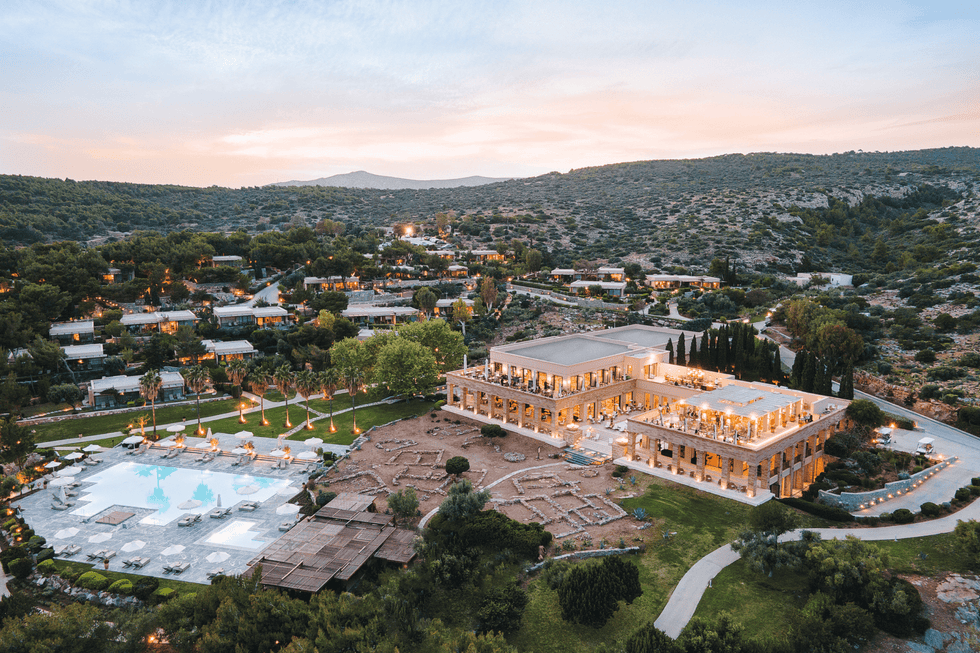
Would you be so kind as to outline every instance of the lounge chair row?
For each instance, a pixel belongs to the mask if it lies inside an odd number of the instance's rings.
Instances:
[[[54,552],[56,556],[63,557],[70,557],[80,552],[82,548],[76,544],[62,544],[54,547]]]
[[[217,577],[226,575],[225,571],[222,567],[218,569],[207,573],[207,579],[213,579]]]
[[[201,522],[202,518],[200,514],[189,514],[182,518],[178,522],[178,527],[187,527],[191,526],[196,523]]]
[[[179,574],[187,570],[191,566],[189,562],[179,562],[172,564],[164,564],[163,567],[164,573],[172,573]]]
[[[248,501],[240,503],[237,507],[239,511],[253,512],[258,509],[259,505],[258,502]]]
[[[87,557],[91,560],[106,560],[115,557],[116,553],[115,551],[107,549],[103,549],[98,551],[87,554]]]
[[[231,514],[232,511],[231,508],[216,508],[210,512],[209,515],[210,518],[218,519],[223,518]]]
[[[142,568],[152,560],[148,557],[141,557],[137,556],[122,561],[122,564],[127,567],[138,568]]]

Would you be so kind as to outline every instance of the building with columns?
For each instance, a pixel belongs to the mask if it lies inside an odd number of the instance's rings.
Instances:
[[[493,347],[485,365],[448,373],[446,410],[487,422],[498,423],[515,432],[553,444],[590,448],[608,453],[633,469],[722,493],[758,502],[772,496],[798,495],[824,469],[823,448],[827,439],[842,426],[848,401],[761,383],[742,382],[731,375],[670,364],[666,344],[684,334],[689,340],[691,332],[637,325],[592,332]]]

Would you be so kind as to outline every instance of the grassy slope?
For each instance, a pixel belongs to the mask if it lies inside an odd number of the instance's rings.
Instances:
[[[673,485],[667,487],[665,482],[654,479],[644,495],[621,502],[628,512],[638,507],[644,507],[655,526],[637,533],[646,540],[646,550],[640,555],[633,557],[639,568],[644,594],[631,605],[623,605],[606,625],[599,630],[562,622],[556,593],[537,581],[531,584],[531,601],[525,613],[523,628],[514,635],[511,641],[521,649],[539,652],[588,651],[601,641],[609,642],[623,638],[638,627],[656,618],[666,603],[670,593],[683,575],[698,559],[734,538],[746,522],[750,507],[734,501]],[[661,538],[664,529],[677,533],[668,540]]]

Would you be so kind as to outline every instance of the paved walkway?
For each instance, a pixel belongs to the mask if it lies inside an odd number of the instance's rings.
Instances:
[[[718,574],[721,570],[739,559],[739,555],[732,550],[730,544],[726,544],[698,561],[685,575],[674,589],[667,604],[654,625],[673,638],[677,637],[693,616],[703,595],[708,588],[708,582]],[[976,500],[963,510],[939,519],[906,525],[870,528],[810,529],[825,539],[842,539],[850,535],[866,541],[878,541],[916,538],[952,532],[959,520],[980,519],[980,500]],[[800,531],[794,531],[781,537],[779,541],[791,541],[799,538]]]

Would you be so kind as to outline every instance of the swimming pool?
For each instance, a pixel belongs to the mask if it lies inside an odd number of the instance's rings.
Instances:
[[[285,490],[293,484],[287,479],[166,466],[124,462],[115,465],[83,479],[78,498],[79,507],[71,513],[83,517],[91,517],[113,506],[121,505],[153,510],[153,513],[142,518],[139,523],[153,525],[165,525],[186,514],[205,514],[217,506],[231,507],[242,501],[264,502],[278,493],[289,493]],[[196,508],[181,510],[178,506],[192,500],[201,502]],[[244,488],[245,494],[238,492]]]

